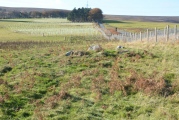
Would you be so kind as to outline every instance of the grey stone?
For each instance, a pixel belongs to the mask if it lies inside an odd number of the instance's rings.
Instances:
[[[89,47],[88,50],[89,51],[94,51],[98,52],[103,50],[101,46],[99,45],[93,45]]]
[[[86,52],[82,51],[68,51],[66,54],[66,56],[83,56],[87,54]]]
[[[116,50],[124,49],[124,47],[122,46],[118,46],[117,45]]]
[[[69,51],[64,55],[69,56],[74,53],[73,52],[73,51]]]

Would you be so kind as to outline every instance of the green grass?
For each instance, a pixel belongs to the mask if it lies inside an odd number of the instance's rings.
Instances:
[[[153,30],[155,29],[156,26],[158,29],[164,29],[167,25],[171,25],[169,26],[174,28],[175,25],[179,25],[175,23],[159,22],[148,22],[132,21],[120,21],[106,20],[102,21],[104,22],[106,28],[113,28],[117,27],[117,28],[125,30],[129,32],[140,32],[140,31],[142,32],[148,30],[146,29]]]
[[[0,23],[0,37],[1,35],[0,41],[46,41],[52,40],[51,41],[70,40],[76,39],[80,37],[82,37],[79,39],[85,39],[87,40],[92,38],[95,39],[99,39],[98,35],[99,36],[101,37],[99,31],[94,28],[95,26],[95,24],[91,23],[72,23],[68,21],[65,19],[8,19],[4,20],[1,20]]]
[[[179,43],[157,43],[137,42],[127,43],[115,41],[108,42],[104,40],[102,41],[93,39],[86,41],[79,39],[80,42],[76,42],[64,41],[63,39],[54,42],[50,37],[46,40],[34,38],[37,41],[28,41],[31,40],[24,35],[24,40],[20,40],[15,42],[9,42],[5,43],[0,41],[0,119],[4,120],[11,119],[22,119],[26,120],[37,119],[49,119],[60,120],[71,119],[80,120],[84,119],[105,120],[128,119],[144,119],[148,120],[169,119],[175,120],[179,119],[178,107],[179,101],[179,66],[178,68],[179,61]],[[90,44],[100,44],[103,48],[103,52],[98,52],[88,51],[88,54],[81,56],[65,56],[65,53],[71,50],[82,51],[86,52]],[[11,38],[15,37],[14,33],[4,29],[0,29],[4,32],[12,33],[7,37]],[[114,50],[118,44],[119,45],[126,47],[118,51]]]

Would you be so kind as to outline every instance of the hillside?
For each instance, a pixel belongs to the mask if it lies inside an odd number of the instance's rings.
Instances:
[[[134,21],[149,22],[168,22],[175,23],[179,23],[179,16],[136,16],[120,15],[104,15],[104,19],[106,20],[110,20],[123,21]]]

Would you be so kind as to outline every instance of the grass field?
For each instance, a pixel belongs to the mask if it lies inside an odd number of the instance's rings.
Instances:
[[[179,66],[179,42],[171,43],[160,43],[134,42],[128,43],[116,41],[108,41],[91,38],[88,40],[83,40],[81,37],[77,36],[78,41],[75,42],[64,40],[63,35],[51,36],[46,37],[20,32],[17,33],[13,30],[17,30],[18,26],[9,29],[8,25],[14,26],[14,20],[6,22],[4,21],[0,23],[0,33],[4,37],[0,37],[0,119],[5,120],[9,119],[16,120],[22,119],[27,120],[38,120],[42,119],[49,120],[82,120],[86,119],[93,120],[118,120],[122,119],[149,120],[169,120],[179,120]],[[88,47],[93,44],[100,44],[104,50],[100,52],[87,51]],[[77,55],[65,56],[66,52],[71,50],[82,51],[86,54],[82,56]],[[116,50],[117,44],[125,47],[117,51]],[[22,24],[22,20],[18,20],[16,24]],[[71,36],[69,27],[69,33],[66,37]],[[46,23],[49,19],[46,20],[42,23]],[[88,25],[91,29],[92,25]],[[22,29],[21,25],[19,29]],[[30,19],[29,21],[34,21]],[[67,24],[71,23],[63,23]]]
[[[86,37],[86,39],[94,38],[100,36],[101,38],[99,31],[98,31],[94,28],[95,26],[95,24],[91,23],[72,23],[68,21],[65,19],[10,19],[6,20],[0,20],[0,36],[1,36],[0,40],[3,41],[17,41],[22,40],[20,41],[27,40],[33,41],[44,40],[49,40],[55,41],[64,40],[64,37]]]
[[[107,20],[102,21],[104,22],[105,27],[109,29],[110,28],[116,28],[116,27],[120,29],[122,29],[129,32],[142,32],[148,30],[146,29],[153,30],[155,29],[156,26],[158,29],[163,29],[168,25],[173,28],[174,28],[175,25],[179,25],[179,24],[175,23],[163,22],[148,22],[132,21],[123,21]]]

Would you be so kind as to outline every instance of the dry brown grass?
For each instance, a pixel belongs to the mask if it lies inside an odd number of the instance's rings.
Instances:
[[[4,103],[4,99],[3,96],[0,95],[0,103]]]
[[[127,79],[125,85],[132,87],[132,89],[136,92],[141,91],[145,93],[150,95],[152,94],[156,94],[167,95],[171,93],[167,93],[171,91],[170,90],[167,85],[166,81],[162,78],[158,79],[152,78],[145,78],[141,75],[137,74],[136,72],[132,70],[131,72],[131,76],[128,78]]]
[[[131,69],[129,71],[131,75],[128,77],[126,77],[126,80],[120,80],[118,73],[119,69],[118,64],[119,59],[117,59],[115,64],[112,68],[111,73],[111,79],[108,85],[109,85],[109,90],[112,94],[116,91],[122,91],[123,94],[126,95],[134,94],[138,92],[142,92],[149,95],[158,95],[167,96],[173,93],[172,91],[172,87],[169,85],[168,85],[167,81],[162,78],[157,78],[153,77],[149,78],[145,78],[142,74],[137,73],[136,71]],[[135,54],[134,56],[136,56]]]

